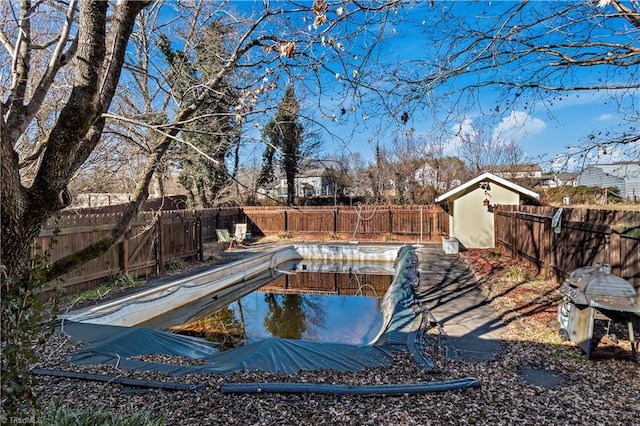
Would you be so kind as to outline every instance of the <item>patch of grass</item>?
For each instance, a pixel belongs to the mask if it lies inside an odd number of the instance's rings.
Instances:
[[[123,272],[118,272],[118,273],[111,275],[105,283],[95,288],[87,290],[77,295],[69,297],[67,301],[73,304],[77,303],[80,301],[94,301],[102,299],[115,290],[123,288],[127,288],[139,286],[142,282],[142,281],[136,279],[127,273]]]
[[[326,239],[328,241],[335,241],[339,240],[339,237],[334,233],[329,233]]]
[[[180,270],[184,268],[185,266],[184,262],[180,259],[175,258],[171,258],[167,260],[166,260],[164,264],[164,271],[167,272],[175,272]]]
[[[487,255],[487,258],[492,259],[500,259],[504,256],[503,255],[501,252],[493,250],[490,250]]]
[[[127,273],[125,272],[117,272],[109,277],[107,284],[109,286],[118,288],[131,287],[139,285],[142,281],[137,280]]]
[[[151,413],[142,413],[138,412],[126,417],[122,415],[91,407],[77,408],[72,408],[65,406],[54,406],[52,405],[38,415],[37,423],[53,426],[82,425],[102,425],[125,426],[161,426],[166,424],[162,417],[156,418],[152,417]]]
[[[388,234],[384,234],[383,238],[385,242],[390,242],[397,241],[396,235],[387,233]]]
[[[552,346],[552,347],[549,353],[549,358],[553,360],[567,360],[584,363],[589,362],[584,355],[574,348],[570,348],[562,346]]]
[[[526,269],[520,266],[509,266],[504,272],[503,276],[511,281],[521,283],[529,280],[532,278]]]
[[[277,234],[278,239],[283,240],[287,240],[291,239],[291,234],[287,232],[281,232]]]

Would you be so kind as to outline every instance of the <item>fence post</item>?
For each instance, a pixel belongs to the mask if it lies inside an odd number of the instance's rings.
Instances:
[[[337,233],[338,209],[336,206],[333,211],[333,233],[335,234]]]
[[[162,215],[158,213],[156,224],[157,228],[157,272],[161,274],[164,270],[165,259],[164,258],[164,234],[162,224]]]
[[[498,220],[498,212],[499,208],[496,206],[494,206],[493,211],[493,219],[494,229],[493,233],[494,237],[494,246],[495,248],[499,248],[499,242],[498,235],[496,231]]]
[[[611,230],[609,241],[609,256],[608,263],[612,269],[612,274],[619,276],[621,276],[622,272],[621,245],[621,238],[619,233]]]
[[[288,219],[287,210],[283,210],[284,218],[284,232],[288,232],[289,231],[288,226]]]
[[[196,219],[195,228],[196,226],[196,241],[198,252],[198,257],[201,262],[204,260],[203,234],[202,225],[201,214],[202,216],[202,210],[198,211],[195,211]]]
[[[516,237],[517,229],[517,211],[513,210],[511,213],[511,240],[510,242],[511,246],[511,252],[512,258],[516,259],[517,248],[516,250],[517,236]]]
[[[551,225],[551,218],[543,218],[543,224],[544,246],[542,247],[543,259],[543,270],[545,279],[549,279],[551,276],[552,251],[553,231]]]

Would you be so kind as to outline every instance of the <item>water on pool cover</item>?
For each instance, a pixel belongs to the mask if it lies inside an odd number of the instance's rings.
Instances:
[[[167,327],[169,331],[200,337],[220,343],[220,350],[228,349],[272,337],[331,343],[362,345],[368,343],[378,332],[382,322],[379,306],[380,301],[393,279],[393,275],[377,275],[356,273],[324,272],[297,270],[295,274],[284,275],[220,309],[195,317],[188,322]]]

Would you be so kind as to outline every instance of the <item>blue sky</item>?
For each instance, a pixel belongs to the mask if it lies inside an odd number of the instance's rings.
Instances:
[[[442,125],[434,122],[432,112],[422,106],[410,110],[410,119],[406,126],[397,127],[391,115],[380,114],[379,106],[367,95],[360,101],[346,97],[345,82],[341,82],[337,75],[326,73],[322,76],[323,89],[321,94],[302,93],[302,84],[295,88],[302,99],[303,114],[315,120],[322,136],[326,156],[342,153],[359,153],[365,161],[372,162],[376,142],[386,146],[395,136],[413,128],[415,136],[436,137],[445,144],[445,154],[456,155],[457,140],[454,135],[456,130],[483,131],[485,135],[500,135],[506,139],[513,139],[518,143],[528,161],[540,163],[546,171],[551,169],[554,156],[567,152],[568,147],[578,145],[592,132],[617,130],[623,122],[619,105],[603,93],[573,92],[560,101],[543,102],[539,99],[531,101],[526,109],[521,104],[502,111],[501,117],[489,117],[487,113],[496,105],[497,93],[491,88],[484,90],[479,98],[480,102]],[[401,19],[384,27],[385,39],[367,66],[374,72],[366,77],[369,84],[376,84],[376,72],[383,81],[386,72],[394,63],[426,59],[431,50],[438,50],[442,46],[435,45],[425,32],[431,25],[430,20],[437,20],[437,8],[448,6],[451,2],[439,1],[435,7],[429,7],[427,2],[420,2],[415,7],[401,9],[396,17]],[[246,127],[246,140],[257,142],[248,144],[244,158],[247,163],[260,163],[264,147],[260,142],[260,129],[271,117],[265,115]],[[461,4],[460,13],[470,22],[482,14],[482,8],[490,4],[491,11],[498,11],[516,4],[512,1],[474,1]],[[348,69],[336,68],[336,73],[351,75],[358,66],[363,63],[364,36],[354,45],[347,45],[344,55]],[[629,159],[624,151],[617,151],[600,158],[602,162]],[[626,97],[623,109],[633,112],[640,95]],[[264,5],[261,1],[245,1],[235,0],[234,4],[247,9]],[[369,37],[382,27],[372,26],[365,37]],[[447,103],[441,103],[441,111],[436,113],[441,120]],[[447,88],[464,84],[464,79],[459,79]],[[587,79],[591,78],[587,68],[580,77]],[[343,115],[339,111],[344,106],[348,112]],[[576,166],[573,162],[566,166],[570,169]],[[312,86],[314,81],[306,80],[306,84]],[[272,96],[271,103],[279,100]],[[273,8],[277,2],[271,1]]]
[[[625,113],[638,112],[635,106],[640,100],[640,94],[626,95],[621,105],[608,94],[601,92],[573,92],[565,94],[560,101],[553,94],[553,99],[530,101],[526,108],[521,104],[502,112],[502,116],[487,120],[487,116],[481,112],[491,110],[496,103],[495,87],[482,92],[480,103],[446,124],[444,128],[434,122],[431,111],[419,108],[411,112],[411,119],[406,127],[397,129],[388,116],[356,112],[347,119],[318,118],[328,130],[342,139],[330,141],[326,138],[328,154],[333,150],[358,152],[368,161],[372,160],[376,142],[387,144],[399,132],[403,132],[409,127],[413,127],[417,136],[423,135],[430,136],[439,135],[445,143],[445,153],[456,155],[456,139],[453,135],[456,130],[470,128],[517,141],[528,161],[540,163],[546,171],[562,167],[570,170],[580,166],[583,159],[574,158],[567,163],[553,162],[555,156],[574,151],[591,133],[621,130],[622,126],[629,125],[620,117]],[[425,46],[429,46],[430,40],[422,30],[421,13],[431,13],[431,9],[425,9],[423,4],[414,10],[406,10],[405,22],[391,26],[386,31],[387,36],[379,56],[384,59],[393,58],[403,62],[424,58]],[[586,161],[608,162],[632,159],[623,148],[605,153],[599,153],[599,158]],[[592,80],[608,72],[587,67],[577,76],[585,81]],[[482,5],[477,2],[468,2],[465,11],[469,17],[480,15]],[[339,84],[334,93],[323,93],[326,105],[336,102],[335,97],[339,97]],[[498,2],[498,8],[507,7],[515,2]],[[385,72],[383,67],[377,72]],[[456,84],[464,84],[463,80]]]
[[[532,101],[525,110],[521,104],[503,112],[502,117],[489,122],[481,111],[491,110],[497,101],[490,88],[480,97],[481,102],[442,128],[433,121],[430,111],[419,108],[411,112],[411,119],[408,125],[416,129],[414,135],[440,135],[445,142],[445,153],[456,155],[456,146],[459,142],[453,135],[458,129],[481,129],[486,134],[500,135],[504,138],[517,141],[528,161],[540,163],[546,171],[563,167],[571,170],[581,166],[582,159],[573,158],[569,163],[552,162],[556,156],[573,151],[575,146],[579,146],[591,133],[615,131],[628,124],[621,118],[621,114],[637,112],[636,104],[640,101],[640,95],[629,96],[620,104],[609,95],[602,92],[573,92],[564,96],[562,100]],[[343,145],[353,152],[360,152],[365,159],[372,160],[376,142],[384,144],[392,140],[398,130],[388,117],[369,114],[366,122],[358,116],[341,125],[329,119],[323,120],[323,125],[344,139],[333,143],[336,150],[344,149]],[[401,61],[409,61],[423,58],[425,46],[429,46],[429,40],[421,30],[420,14],[413,10],[406,15],[407,21],[389,28],[387,32],[389,37],[384,44],[382,56],[392,56]],[[632,159],[624,148],[608,152],[588,161],[608,162]],[[596,69],[585,68],[581,77],[586,81],[596,78]],[[469,2],[468,7],[469,16],[481,13],[477,2]],[[514,2],[503,2],[499,7],[508,6]],[[417,9],[423,14],[425,9]]]

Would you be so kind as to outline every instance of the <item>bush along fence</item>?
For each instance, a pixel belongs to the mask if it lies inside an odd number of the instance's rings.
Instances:
[[[612,268],[612,273],[627,280],[636,288],[640,288],[640,212],[607,210],[542,207],[538,206],[501,206],[495,207],[495,241],[496,247],[506,250],[513,256],[527,261],[548,277],[562,280],[578,267],[591,266],[599,262],[608,263]]]
[[[164,272],[166,266],[174,260],[193,259],[203,260],[205,244],[216,243],[216,229],[226,229],[233,234],[237,223],[247,223],[247,232],[254,236],[271,236],[319,240],[400,241],[438,241],[448,233],[448,222],[446,213],[438,206],[384,206],[386,207],[294,208],[253,207],[239,208],[163,210],[141,212],[131,224],[131,229],[126,240],[61,278],[58,282],[50,283],[44,289],[45,294],[55,286],[73,292],[89,289],[119,273],[127,273],[133,278],[143,277]],[[48,250],[50,262],[75,252],[108,235],[120,214],[115,212],[86,214],[70,211],[58,217],[50,219],[34,243],[34,251],[41,254]]]

